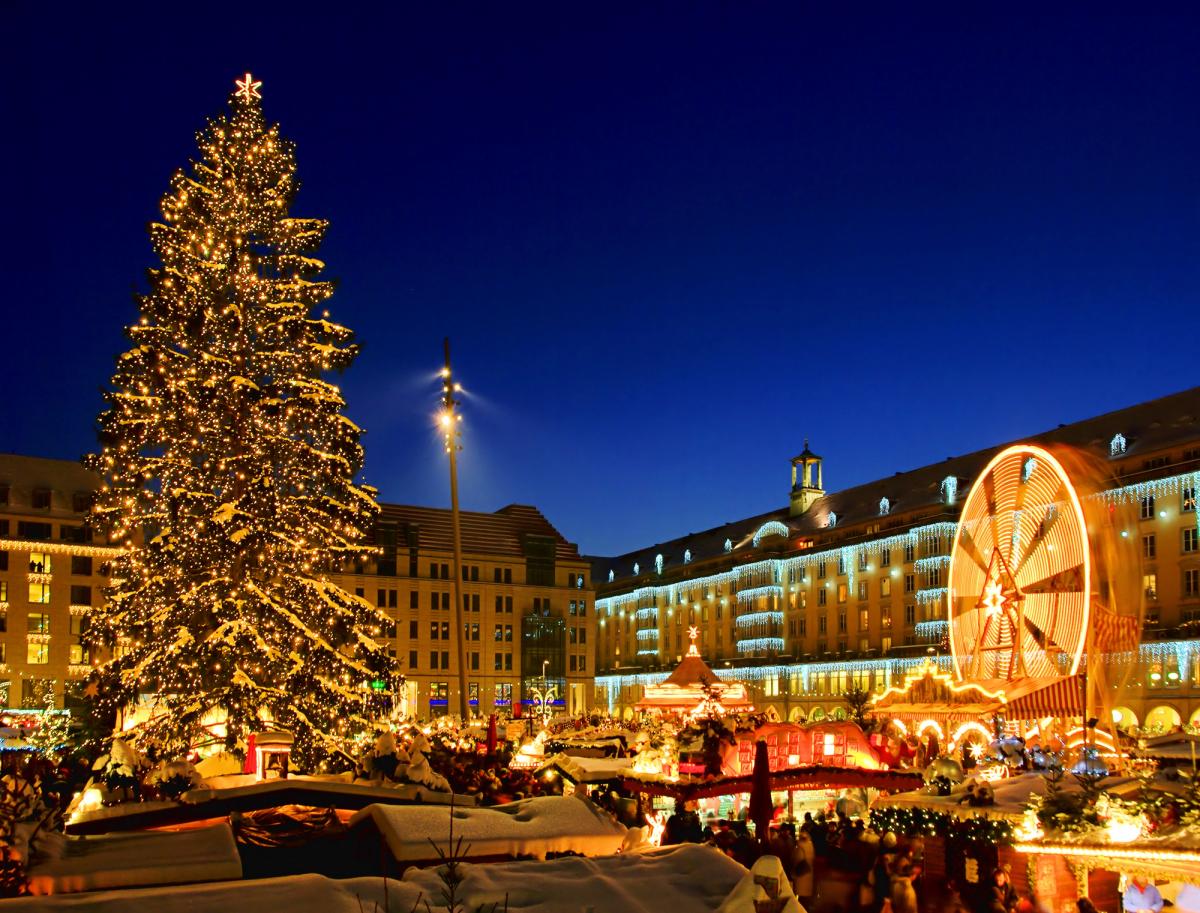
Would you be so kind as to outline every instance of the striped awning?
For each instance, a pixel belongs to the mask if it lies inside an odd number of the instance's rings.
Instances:
[[[1061,678],[1030,680],[1007,694],[1007,702],[1000,710],[1009,720],[1033,720],[1048,717],[1081,716],[1083,712],[1082,689],[1080,677],[1075,675]]]

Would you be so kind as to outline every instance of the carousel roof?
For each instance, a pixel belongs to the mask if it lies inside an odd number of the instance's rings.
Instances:
[[[695,709],[711,693],[725,710],[743,710],[754,709],[746,686],[740,682],[725,682],[719,679],[700,655],[695,644],[696,631],[694,627],[688,630],[692,641],[684,658],[668,678],[659,684],[647,686],[643,696],[637,705],[637,709],[676,709],[688,711]]]

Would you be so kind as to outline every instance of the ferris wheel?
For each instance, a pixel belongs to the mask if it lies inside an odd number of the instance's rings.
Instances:
[[[1059,461],[1045,448],[1023,444],[1007,448],[995,456],[973,484],[962,511],[951,555],[947,588],[952,656],[958,678],[971,680],[1037,678],[1075,675],[1085,648],[1089,618],[1092,571],[1088,532],[1079,496]]]

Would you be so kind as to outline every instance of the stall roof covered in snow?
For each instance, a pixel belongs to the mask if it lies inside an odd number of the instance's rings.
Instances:
[[[93,838],[65,838],[60,857],[35,864],[29,870],[30,889],[33,894],[46,895],[127,887],[228,880],[242,878],[242,865],[233,834],[228,822],[213,826],[175,832],[151,832],[111,835]]]
[[[471,857],[532,855],[543,859],[547,853],[575,852],[586,855],[601,855],[616,852],[625,838],[626,828],[582,797],[549,796],[532,798],[500,806],[465,808],[454,807],[372,805],[355,814],[350,821],[351,829],[373,826],[381,835],[395,858],[402,861],[427,860],[436,856],[431,840],[445,848],[449,840],[452,814],[455,842],[462,836],[464,851]]]
[[[75,813],[68,819],[67,830],[73,834],[97,834],[123,830],[137,830],[221,817],[235,811],[242,812],[293,804],[335,808],[348,811],[362,809],[369,805],[388,803],[427,803],[469,805],[477,801],[472,796],[457,796],[409,783],[385,786],[326,777],[294,776],[284,779],[258,781],[253,775],[233,775],[210,778],[203,786],[184,793],[179,802],[163,801],[118,804]]]
[[[645,852],[592,858],[567,857],[544,862],[519,862],[463,866],[458,896],[464,910],[489,909],[493,903],[512,913],[554,913],[590,909],[595,913],[713,913],[746,872],[743,867],[711,847],[684,845]],[[365,911],[423,909],[426,899],[434,911],[445,910],[441,883],[433,870],[410,869],[401,882],[377,878],[333,879],[314,875],[137,890],[104,891],[85,895],[20,898],[6,902],[6,908],[25,913],[125,913],[130,910],[147,910],[156,913],[192,913],[197,910],[219,910],[223,913],[260,913],[283,910],[293,913],[361,913]]]

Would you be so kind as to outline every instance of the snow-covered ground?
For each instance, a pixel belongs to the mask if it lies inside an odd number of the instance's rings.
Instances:
[[[372,805],[355,814],[350,821],[351,829],[374,826],[382,835],[394,857],[400,861],[427,860],[437,856],[429,840],[434,840],[445,850],[449,841],[451,813],[454,819],[454,839],[463,838],[463,852],[473,857],[504,855],[532,855],[543,859],[547,853],[571,851],[591,856],[615,853],[623,843],[627,829],[583,798],[553,796],[532,798],[494,807],[449,808],[442,806],[407,806]]]
[[[571,857],[544,862],[520,862],[465,866],[458,896],[463,909],[472,911],[499,900],[501,910],[507,895],[509,913],[651,913],[713,913],[747,871],[714,849],[696,845],[686,845],[641,853],[586,859]],[[432,911],[445,911],[441,882],[433,870],[411,870],[402,881],[366,878],[335,880],[316,875],[139,890],[109,891],[83,895],[25,898],[6,902],[5,909],[43,913],[121,913],[144,910],[153,913],[192,913],[199,910],[217,910],[221,913],[256,913],[285,910],[289,913],[408,913],[418,901],[428,900]]]
[[[31,889],[34,894],[44,895],[117,888],[134,885],[156,885],[237,879],[242,877],[242,865],[230,825],[224,824],[178,832],[143,832],[88,838],[64,838],[59,843],[61,856],[34,864],[29,872]]]

